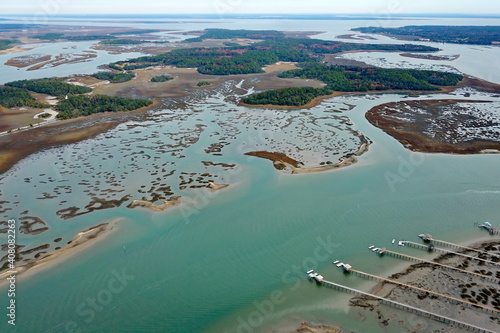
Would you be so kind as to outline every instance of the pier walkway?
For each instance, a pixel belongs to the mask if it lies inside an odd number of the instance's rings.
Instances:
[[[386,249],[382,249],[379,253],[380,255],[387,254],[394,257],[409,260],[411,261],[427,263],[433,265],[437,265],[445,269],[449,270],[458,271],[463,273],[469,275],[480,278],[486,281],[492,282],[500,285],[500,279],[474,272],[469,271],[448,265],[439,263],[434,261],[431,261],[396,252]]]
[[[316,281],[321,284],[328,287],[342,291],[374,299],[380,302],[380,303],[411,312],[421,316],[460,328],[463,328],[469,331],[480,333],[495,333],[492,331],[457,320],[441,315],[437,314],[427,311],[405,304],[391,300],[365,292],[329,281],[322,279]]]
[[[434,295],[442,299],[444,299],[456,304],[462,304],[468,306],[469,308],[480,309],[485,312],[491,314],[499,314],[500,310],[479,304],[477,304],[461,299],[448,295],[443,294],[422,288],[416,286],[382,277],[368,273],[353,269],[351,269],[348,271],[362,277],[380,281],[383,282],[401,286],[422,292]]]
[[[487,264],[488,265],[500,266],[500,262],[496,262],[468,255],[462,253],[456,252],[442,248],[435,247],[434,246],[433,251],[439,251],[439,252],[452,254],[474,260],[481,261]],[[428,249],[428,246],[410,241],[401,241],[401,243],[415,248],[426,250]]]
[[[460,245],[445,241],[442,240],[432,239],[432,243],[436,245],[446,246],[449,247],[471,251],[479,253],[484,255],[488,255],[494,257],[500,258],[500,255],[493,254],[488,252]]]

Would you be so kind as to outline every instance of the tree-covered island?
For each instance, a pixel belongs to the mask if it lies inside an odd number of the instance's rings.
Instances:
[[[491,45],[500,43],[500,26],[429,26],[407,26],[396,28],[372,27],[362,27],[351,30],[365,33],[384,34],[399,37],[402,39],[419,39],[428,40],[434,42],[468,44]]]
[[[427,52],[438,51],[439,49],[427,46],[406,44],[402,45],[390,44],[374,44],[348,43],[315,39],[284,37],[283,33],[277,31],[259,30],[242,30],[210,29],[195,40],[198,41],[209,38],[214,39],[248,38],[256,40],[253,44],[246,46],[239,46],[214,47],[210,48],[202,47],[195,47],[173,50],[169,52],[153,56],[145,56],[125,61],[121,61],[110,64],[109,67],[116,70],[131,70],[160,65],[169,65],[184,68],[195,67],[200,74],[219,75],[232,75],[258,73],[263,73],[262,67],[281,61],[301,62],[316,61],[321,61],[325,54],[332,54],[350,51],[386,51],[409,52]]]
[[[325,64],[314,62],[299,64],[302,68],[283,72],[277,76],[284,78],[318,79],[327,85],[322,88],[314,88],[310,87],[300,88],[287,88],[268,91],[251,95],[243,100],[244,103],[254,105],[264,105],[271,104],[275,105],[298,106],[306,104],[316,97],[331,94],[335,91],[348,92],[359,92],[393,90],[440,91],[439,86],[453,86],[462,80],[463,76],[456,74],[436,71],[407,69],[388,69],[372,67],[339,66],[335,65],[329,66]]]

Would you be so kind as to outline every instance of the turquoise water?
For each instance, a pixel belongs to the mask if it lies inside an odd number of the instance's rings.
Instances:
[[[332,99],[309,111],[266,111],[235,107],[218,95],[201,96],[185,110],[156,110],[145,123],[127,123],[95,139],[43,152],[24,160],[0,179],[2,200],[9,200],[9,216],[16,217],[26,209],[30,215],[43,217],[51,229],[37,236],[19,235],[19,242],[30,248],[63,236],[64,243],[84,228],[122,216],[116,232],[84,253],[18,282],[16,328],[0,323],[3,332],[288,332],[303,320],[340,325],[346,329],[375,332],[399,332],[403,329],[395,324],[383,329],[372,316],[361,321],[356,311],[347,307],[349,295],[316,286],[305,279],[304,270],[315,268],[328,279],[367,290],[373,283],[344,275],[330,263],[338,258],[360,270],[381,275],[396,271],[407,263],[396,259],[376,257],[366,249],[370,245],[391,247],[392,238],[414,240],[419,233],[428,232],[440,239],[461,242],[484,236],[473,224],[478,221],[499,222],[500,178],[500,160],[497,155],[464,156],[411,153],[390,137],[367,122],[363,115],[371,106],[401,99],[398,95],[342,97]],[[355,151],[359,142],[343,118],[348,117],[353,123],[352,128],[374,141],[369,150],[354,166],[322,174],[288,175],[276,171],[268,161],[241,155],[250,148],[309,146],[314,151],[313,141],[319,145],[335,147],[327,159],[339,158],[344,151]],[[155,187],[170,186],[175,195],[184,195],[183,204],[160,214],[122,207],[97,211],[67,220],[60,219],[55,211],[72,206],[84,207],[93,195],[108,199],[148,196],[147,190],[156,182]],[[204,189],[180,188],[182,172],[193,173],[198,185],[212,178],[217,182],[235,184],[226,190],[212,193]],[[205,151],[212,144],[222,142],[222,157]],[[201,161],[237,164],[233,167],[205,166]],[[44,193],[61,192],[53,199],[35,199]],[[331,113],[347,103],[356,108]],[[303,134],[312,130],[317,136],[312,142]],[[345,146],[336,147],[335,142],[345,141]],[[407,315],[391,310],[396,317]],[[410,324],[420,320],[411,316]],[[493,100],[499,99],[486,95],[480,96]],[[283,130],[289,120],[295,121]],[[3,286],[0,295],[8,293]],[[405,249],[409,253],[424,254]]]

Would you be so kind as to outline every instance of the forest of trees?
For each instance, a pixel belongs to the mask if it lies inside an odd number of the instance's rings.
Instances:
[[[65,35],[62,33],[44,33],[46,34],[36,35],[32,37],[35,38],[45,40],[52,40],[52,41],[61,39],[71,41],[77,41],[98,40],[102,40],[115,39],[118,37],[111,35],[81,35],[69,36]]]
[[[333,93],[334,92],[326,88],[300,87],[302,88],[285,88],[273,90],[251,95],[243,100],[244,103],[254,105],[268,105],[266,104],[289,106],[301,106],[306,104],[316,97]]]
[[[17,40],[4,39],[0,39],[0,50],[8,49],[14,46],[13,44],[19,43],[19,41]]]
[[[107,39],[99,42],[99,44],[110,45],[134,45],[139,44],[148,43],[150,42],[145,40],[125,39]]]
[[[100,80],[107,80],[111,82],[112,83],[118,83],[130,81],[131,79],[135,77],[135,74],[130,72],[124,73],[103,72],[100,72],[90,75]]]
[[[232,39],[236,38],[255,39],[269,39],[284,38],[285,36],[284,32],[273,30],[247,30],[241,29],[237,30],[221,29],[213,28],[211,29],[205,29],[204,34],[198,37],[190,38],[183,41],[186,42],[200,42],[206,39]]]
[[[157,75],[159,76],[154,76],[151,80],[151,82],[165,82],[173,79],[173,77],[166,75]]]
[[[111,63],[110,67],[119,70],[131,70],[160,64],[186,68],[187,67],[196,67],[200,73],[214,75],[246,74],[263,72],[262,67],[280,61],[304,62],[313,60],[320,61],[325,53],[336,53],[354,50],[371,50],[417,52],[428,51],[438,51],[437,48],[419,45],[406,44],[402,45],[394,44],[387,45],[381,44],[367,44],[347,43],[314,39],[283,38],[278,36],[247,46],[239,46],[208,48],[196,48],[180,49],[154,56],[145,56],[121,62]],[[263,31],[212,29],[217,32],[216,36],[263,36]],[[273,36],[271,32],[265,31],[269,36]]]
[[[56,107],[56,110],[60,112],[57,116],[58,119],[68,119],[77,117],[90,115],[96,113],[106,112],[129,111],[141,108],[152,104],[152,101],[147,99],[135,99],[120,97],[115,97],[104,95],[95,95],[91,96],[83,95],[72,95],[65,99],[60,101]]]
[[[330,94],[334,91],[351,92],[364,92],[368,91],[397,90],[436,91],[441,89],[437,86],[455,86],[463,77],[458,74],[424,70],[404,69],[387,69],[372,67],[339,66],[335,65],[331,66],[315,62],[303,63],[302,68],[283,72],[278,77],[287,78],[317,79],[327,84],[324,88],[287,88],[267,91],[249,96],[243,100],[244,103],[256,105],[261,104],[268,104],[298,106],[306,104],[317,96]]]
[[[463,77],[457,74],[444,72],[410,69],[387,69],[375,67],[340,66],[336,65],[329,66],[319,63],[309,62],[301,65],[302,68],[283,72],[278,77],[285,78],[297,77],[305,79],[317,79],[326,83],[331,90],[340,91],[358,91],[381,90],[397,89],[404,90],[439,90],[438,86],[455,86]]]
[[[34,92],[48,94],[54,96],[62,96],[70,94],[81,94],[90,92],[93,90],[90,88],[81,86],[77,86],[72,84],[64,83],[62,79],[58,78],[47,78],[43,79],[21,80],[7,83],[4,85],[8,86],[20,88],[24,88]]]
[[[155,29],[144,29],[142,30],[134,30],[115,32],[111,33],[111,35],[132,35],[145,34],[152,33],[161,32],[161,30]]]
[[[403,26],[405,27],[393,28],[371,27],[364,27],[352,29],[352,30],[364,33],[375,33],[393,35],[415,36],[428,39],[434,42],[440,42],[466,44],[491,45],[493,41],[500,42],[500,26]]]
[[[21,88],[12,87],[4,86],[0,86],[0,105],[1,105],[7,108],[19,107],[26,106],[38,108],[42,108],[49,107],[49,105],[37,102],[35,98],[31,96],[28,90]]]

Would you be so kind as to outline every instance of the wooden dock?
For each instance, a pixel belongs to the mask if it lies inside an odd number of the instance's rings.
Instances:
[[[450,325],[470,331],[480,333],[495,333],[492,331],[476,326],[454,319],[427,311],[405,304],[398,302],[382,297],[345,286],[329,281],[323,279],[317,282],[325,286],[342,291],[370,298],[375,299],[381,303],[387,305],[413,313],[434,320]]]
[[[467,255],[463,253],[456,252],[442,248],[436,247],[434,245],[433,251],[456,255],[470,259],[479,261],[483,262],[487,265],[496,266],[500,266],[500,262],[496,262],[468,255]],[[402,243],[408,246],[424,250],[428,250],[428,246],[426,245],[413,242],[409,241],[403,241],[400,243]]]
[[[380,255],[386,254],[398,258],[416,262],[427,263],[432,265],[436,265],[444,269],[462,272],[462,273],[476,277],[486,281],[492,282],[500,285],[500,279],[490,276],[485,275],[478,273],[469,271],[448,265],[439,263],[434,261],[431,261],[396,252],[384,249],[379,252]]]
[[[435,245],[439,245],[453,248],[457,249],[466,250],[482,254],[484,255],[488,255],[493,257],[500,258],[500,256],[484,251],[456,244],[442,240],[433,239],[432,241]]]
[[[362,277],[367,278],[378,281],[392,284],[408,288],[413,290],[430,294],[434,295],[441,299],[449,301],[454,304],[461,304],[474,309],[479,309],[486,313],[491,314],[499,314],[500,310],[493,308],[480,304],[474,303],[458,298],[448,295],[443,294],[422,288],[405,283],[378,276],[368,273],[353,269],[350,269],[350,272]]]

